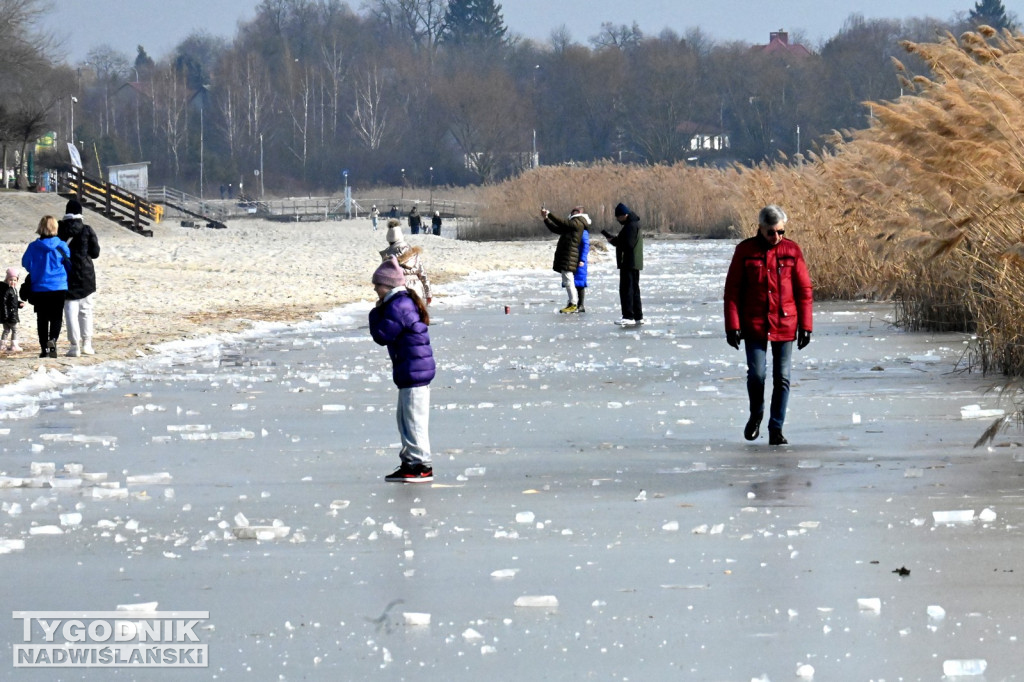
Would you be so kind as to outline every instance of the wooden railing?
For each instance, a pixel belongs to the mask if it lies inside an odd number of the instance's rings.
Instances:
[[[145,199],[109,182],[87,176],[80,168],[73,168],[58,175],[58,193],[66,197],[75,197],[83,207],[93,210],[137,233],[146,236],[152,236],[152,230],[147,228],[154,222],[159,222],[162,216],[163,209]]]

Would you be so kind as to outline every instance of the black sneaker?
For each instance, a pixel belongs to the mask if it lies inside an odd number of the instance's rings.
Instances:
[[[759,435],[759,429],[762,418],[761,416],[754,416],[752,415],[746,424],[743,432],[746,440],[751,441],[756,440]]]
[[[57,358],[57,353],[56,342],[52,338],[49,342],[47,350],[48,357],[53,358]]]
[[[408,465],[404,463],[393,472],[385,477],[387,482],[416,483],[429,482],[433,480],[432,466],[421,464]]]
[[[782,433],[781,429],[769,429],[769,445],[788,445],[788,441]]]

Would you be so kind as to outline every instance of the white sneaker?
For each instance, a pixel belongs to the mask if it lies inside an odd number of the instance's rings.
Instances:
[[[91,344],[84,344],[81,350],[82,354],[87,355],[91,355],[89,356],[96,354]]]
[[[70,346],[66,354],[67,357],[79,357],[80,355],[79,350],[77,346]]]
[[[632,326],[636,324],[634,320],[626,318],[622,318],[614,324],[624,327],[627,326]]]

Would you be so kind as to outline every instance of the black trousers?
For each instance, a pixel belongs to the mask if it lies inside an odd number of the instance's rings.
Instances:
[[[64,309],[64,303],[67,292],[63,291],[32,292],[32,302],[37,318],[37,330],[41,349],[45,350],[50,340],[58,340],[61,333]]]
[[[640,271],[635,269],[621,269],[619,273],[619,289],[622,318],[640,321],[643,317],[639,281]]]

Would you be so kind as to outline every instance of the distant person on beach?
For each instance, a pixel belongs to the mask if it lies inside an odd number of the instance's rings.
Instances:
[[[370,214],[372,225],[373,231],[376,231],[379,217],[379,211],[375,204],[371,208]]]
[[[57,358],[57,342],[60,336],[68,283],[67,270],[71,255],[68,246],[58,236],[58,221],[53,216],[47,215],[40,220],[36,231],[38,238],[30,243],[23,255],[21,263],[31,281],[31,299],[37,318],[37,329],[41,350],[40,357]]]
[[[764,394],[766,379],[767,350],[770,342],[773,362],[773,386],[768,427],[770,445],[789,444],[782,432],[789,400],[792,347],[795,339],[798,350],[805,348],[811,340],[813,296],[812,284],[800,246],[784,236],[788,217],[778,205],[767,205],[758,213],[758,233],[737,245],[727,274],[724,297],[725,327],[727,342],[736,349],[744,342],[747,364],[747,385],[750,415],[744,429],[744,437],[750,441],[757,439],[764,412]]]
[[[415,235],[420,233],[422,226],[422,218],[418,211],[417,207],[414,205],[408,215],[408,222],[411,234]]]
[[[439,212],[436,209],[432,217],[432,229],[433,235],[437,236],[441,236],[442,222],[442,218]]]
[[[577,312],[578,304],[578,291],[575,286],[575,274],[580,261],[582,235],[586,230],[589,223],[589,217],[584,215],[580,206],[571,209],[570,215],[564,220],[553,214],[545,208],[541,208],[541,216],[546,227],[553,233],[559,236],[556,245],[552,269],[561,274],[561,286],[566,289],[567,305],[558,311],[564,314]]]
[[[398,219],[398,209],[397,205],[392,205],[389,211],[388,217],[394,219]]]
[[[100,246],[94,229],[83,222],[82,206],[75,198],[67,202],[65,216],[58,223],[58,237],[68,245],[71,256],[67,293],[64,305],[64,311],[69,347],[67,356],[93,355],[93,304],[97,287],[93,260],[100,256]]]
[[[384,479],[389,482],[416,483],[433,481],[432,460],[429,436],[430,384],[435,375],[436,368],[428,333],[429,315],[425,303],[417,294],[407,287],[405,274],[396,259],[392,257],[384,261],[373,274],[372,282],[379,300],[369,314],[369,327],[373,339],[377,344],[386,346],[393,366],[392,378],[399,390],[397,409],[397,422],[402,445],[399,454],[401,465]]]
[[[20,278],[19,271],[12,267],[7,269],[2,301],[0,305],[0,320],[3,326],[3,331],[0,337],[0,351],[11,352],[18,352],[22,351],[17,338],[20,319],[19,311],[25,304],[19,299],[18,284]]]
[[[387,232],[388,248],[379,252],[383,262],[392,257],[396,258],[406,275],[406,285],[415,292],[429,305],[432,301],[431,289],[429,279],[422,263],[422,248],[418,246],[412,247],[405,241],[401,229],[401,225],[397,219],[389,219]]]
[[[622,317],[616,324],[623,326],[636,326],[644,324],[639,281],[640,272],[643,268],[643,236],[639,227],[639,218],[623,203],[618,203],[614,210],[615,217],[622,227],[615,236],[606,230],[601,230],[603,234],[615,248],[617,268],[619,269],[619,294]]]

